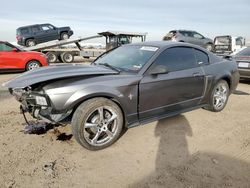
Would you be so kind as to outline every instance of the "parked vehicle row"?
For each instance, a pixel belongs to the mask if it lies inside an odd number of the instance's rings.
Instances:
[[[250,79],[250,47],[246,47],[246,48],[237,53],[234,57],[238,64],[239,74],[240,72],[240,77],[245,78],[246,78]]]
[[[124,45],[111,51],[105,53],[98,58],[90,65],[73,65],[51,66],[31,71],[16,78],[4,84],[21,104],[23,111],[28,112],[35,118],[53,122],[71,121],[73,135],[79,144],[88,149],[93,150],[98,150],[109,146],[115,142],[120,136],[123,129],[168,117],[199,108],[203,108],[215,112],[219,112],[226,106],[229,95],[236,89],[239,79],[239,75],[236,62],[232,59],[223,59],[195,45],[184,43],[160,41],[162,42],[148,42]]]
[[[2,48],[0,54],[0,71],[29,70],[48,65],[47,62],[52,63],[59,62],[70,63],[74,61],[74,56],[81,56],[85,58],[100,56],[105,50],[93,50],[95,49],[87,50],[82,48],[79,42],[82,41],[103,36],[106,38],[106,51],[124,44],[128,44],[132,42],[132,37],[140,37],[142,42],[145,41],[147,33],[123,32],[113,31],[108,31],[102,32],[98,35],[85,38],[72,39],[68,39],[74,32],[68,27],[64,27],[58,28],[50,24],[37,24],[35,25],[25,26],[17,29],[17,35],[18,43],[25,46],[30,39],[34,39],[35,43],[26,46],[31,46],[22,50],[6,42],[1,42]],[[233,37],[228,35],[215,37],[214,41],[205,37],[196,31],[184,30],[171,30],[162,40],[181,42],[185,42],[198,45],[221,56],[233,54],[237,58],[237,53],[242,50],[245,44],[245,39],[242,37]],[[58,48],[58,46],[75,43],[78,49],[68,49]],[[48,41],[58,39],[59,41],[44,43],[44,41]],[[26,51],[39,51],[40,53],[30,53]],[[246,62],[240,62],[240,66],[246,65]],[[47,55],[47,59],[41,53]],[[32,62],[29,58],[33,57]],[[242,58],[247,59],[247,56]],[[45,59],[38,59],[42,57]],[[38,43],[42,42],[42,44]],[[67,39],[69,40],[62,40]]]

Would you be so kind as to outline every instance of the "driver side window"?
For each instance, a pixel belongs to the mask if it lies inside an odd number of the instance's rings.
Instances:
[[[186,69],[190,69],[196,67],[197,67],[196,59],[192,48],[186,47],[175,47],[167,49],[160,54],[155,61],[153,68],[158,65],[161,65],[166,66],[169,72],[177,71]]]

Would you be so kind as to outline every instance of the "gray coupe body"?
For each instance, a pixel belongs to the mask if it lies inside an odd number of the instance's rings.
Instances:
[[[146,43],[131,44],[119,48],[128,48],[138,46],[144,50],[155,51],[141,68],[136,71],[118,71],[107,66],[98,64],[99,59],[90,65],[70,65],[52,66],[38,69],[24,74],[5,84],[13,95],[21,102],[24,109],[32,114],[35,118],[44,119],[55,122],[63,121],[66,117],[70,120],[76,109],[84,102],[94,98],[100,97],[109,99],[119,106],[123,114],[124,126],[129,127],[171,116],[198,108],[208,106],[211,101],[211,96],[215,86],[220,80],[224,80],[228,84],[229,92],[228,94],[235,90],[239,80],[239,75],[235,61],[220,58],[198,46],[184,43],[172,42],[144,42]],[[209,62],[195,62],[195,67],[173,71],[166,69],[152,68],[161,54],[170,49],[179,47],[197,50],[207,55]],[[45,105],[39,105],[34,97],[38,95],[46,98]],[[166,61],[166,68],[168,66]]]

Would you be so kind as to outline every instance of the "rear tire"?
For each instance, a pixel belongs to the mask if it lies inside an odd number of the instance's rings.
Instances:
[[[29,61],[26,65],[26,69],[25,67],[26,71],[28,71],[33,70],[38,68],[42,66],[39,61],[35,60],[33,60]]]
[[[123,115],[121,110],[117,104],[110,100],[102,97],[99,97],[88,100],[84,102],[78,107],[73,115],[71,124],[72,126],[72,132],[77,142],[84,147],[90,150],[98,150],[103,149],[113,144],[120,136],[122,132],[123,128]]]
[[[25,44],[27,48],[28,47],[31,47],[36,45],[36,43],[34,39],[28,39]]]
[[[74,61],[74,55],[72,53],[68,52],[63,52],[60,56],[62,61],[65,63],[70,63]]]
[[[227,103],[229,95],[229,88],[228,83],[224,80],[220,80],[215,86],[211,94],[210,99],[208,106],[204,108],[204,109],[215,112],[219,112],[223,110],[225,107]]]
[[[63,40],[69,39],[70,36],[69,35],[67,32],[62,32],[60,36],[60,39]]]

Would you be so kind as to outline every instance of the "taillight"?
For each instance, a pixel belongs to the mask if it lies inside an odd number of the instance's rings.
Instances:
[[[16,35],[16,38],[18,41],[21,40],[21,36],[20,35]]]
[[[173,40],[171,41],[176,41],[177,35],[178,34],[174,34],[171,39]]]

